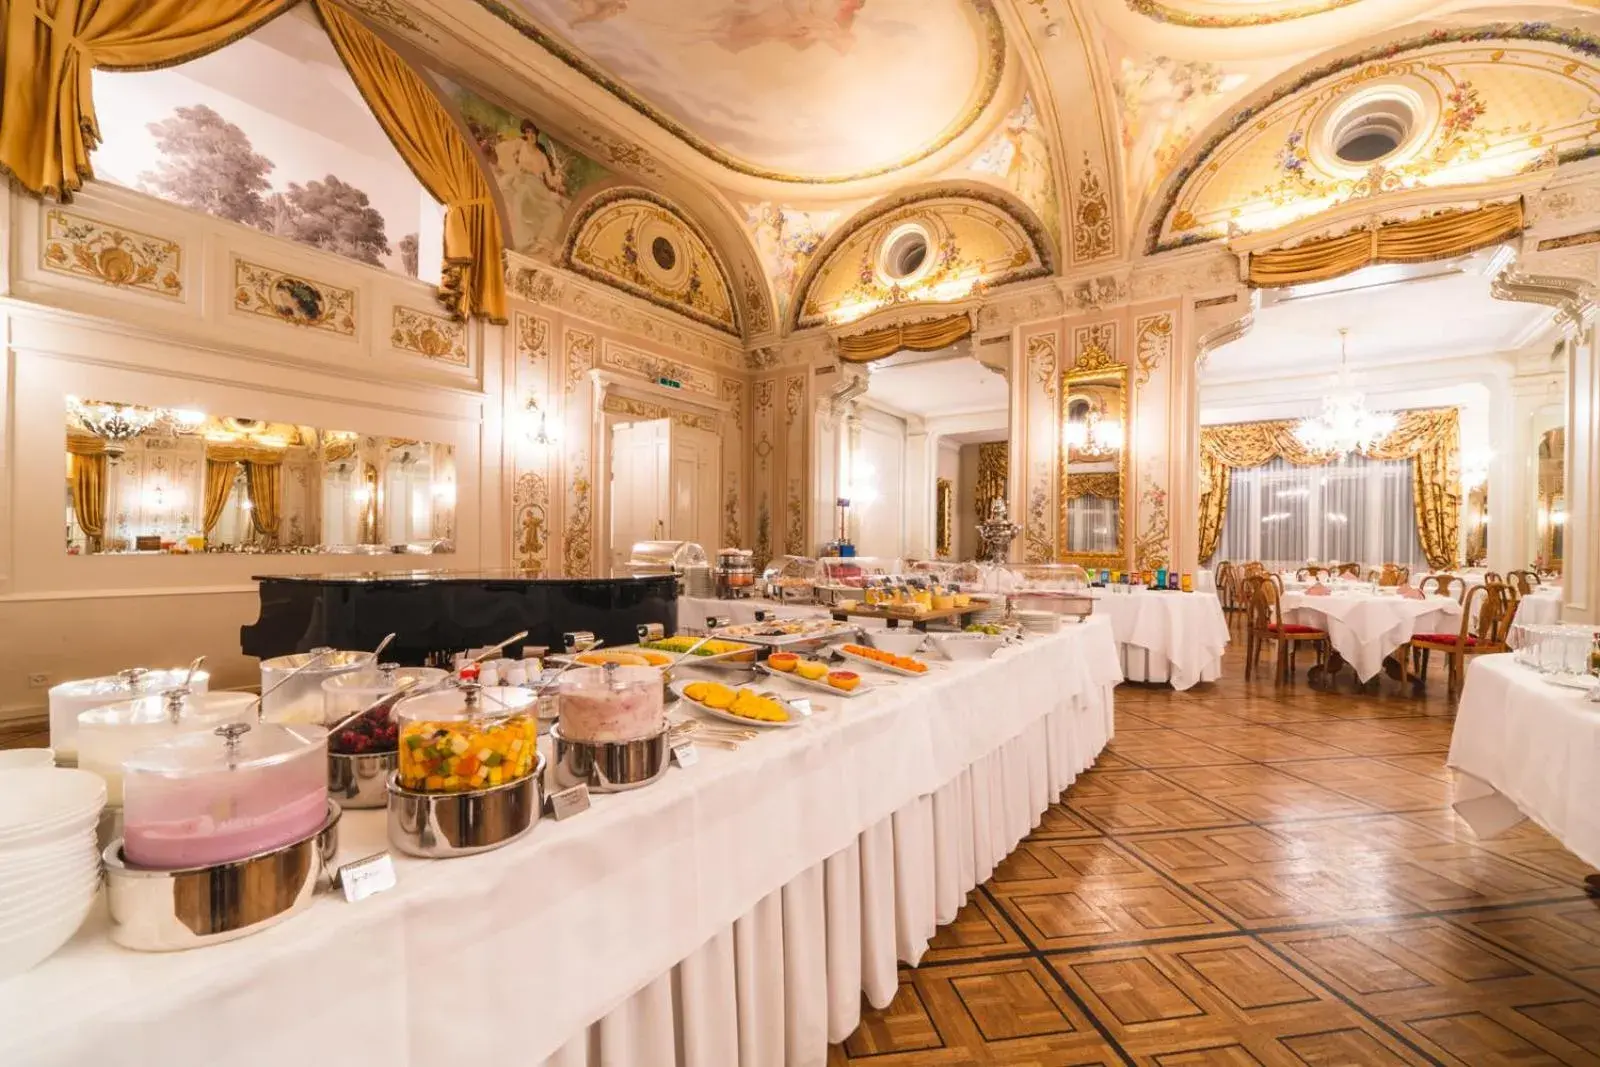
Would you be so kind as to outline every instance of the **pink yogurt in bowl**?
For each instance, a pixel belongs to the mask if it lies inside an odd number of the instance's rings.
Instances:
[[[559,721],[561,736],[567,740],[592,743],[626,742],[655,737],[667,728],[661,669],[652,667],[621,666],[580,668],[567,672],[559,681]]]

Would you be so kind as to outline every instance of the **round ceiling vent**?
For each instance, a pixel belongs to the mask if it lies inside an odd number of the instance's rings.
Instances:
[[[918,280],[931,268],[933,260],[931,244],[928,233],[920,223],[907,223],[893,229],[884,239],[880,248],[879,269],[884,278],[897,285],[904,285]]]
[[[1355,166],[1366,166],[1392,156],[1410,141],[1418,125],[1416,112],[1411,102],[1398,94],[1376,94],[1355,101],[1341,112],[1328,127],[1328,139],[1332,154],[1341,162]]]

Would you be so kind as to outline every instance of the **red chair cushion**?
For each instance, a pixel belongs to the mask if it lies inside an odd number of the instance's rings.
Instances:
[[[1322,634],[1324,631],[1312,626],[1297,624],[1282,624],[1281,632],[1285,634],[1302,635]],[[1266,629],[1273,632],[1279,632],[1280,626],[1276,624],[1269,624]]]
[[[1459,634],[1418,634],[1413,636],[1412,642],[1427,642],[1451,645],[1457,644],[1460,639]],[[1473,636],[1467,636],[1465,643],[1468,646],[1477,645],[1478,639]]]

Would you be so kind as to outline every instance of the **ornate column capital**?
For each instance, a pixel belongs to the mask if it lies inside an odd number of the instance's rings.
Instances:
[[[1519,266],[1513,265],[1502,270],[1492,281],[1490,291],[1493,298],[1506,301],[1535,303],[1557,309],[1556,322],[1560,325],[1569,325],[1581,330],[1592,320],[1597,306],[1597,290],[1593,283],[1570,277],[1529,273]]]

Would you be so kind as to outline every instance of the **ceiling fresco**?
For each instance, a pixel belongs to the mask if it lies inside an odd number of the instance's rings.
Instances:
[[[1359,2],[1361,0],[1281,0],[1277,2],[1256,2],[1252,0],[1213,0],[1209,3],[1196,0],[1124,0],[1129,10],[1157,22],[1192,28],[1217,29],[1254,27],[1303,19],[1337,10]]]
[[[1242,70],[1230,70],[1206,60],[1180,60],[1161,55],[1137,58],[1125,55],[1120,59],[1116,81],[1125,165],[1125,181],[1133,204],[1144,203],[1164,178],[1173,171],[1196,136],[1228,98],[1234,97],[1250,76]]]
[[[1535,22],[1442,30],[1366,50],[1314,68],[1236,112],[1226,126],[1189,157],[1169,182],[1145,250],[1153,252],[1282,226],[1352,200],[1412,188],[1477,183],[1585,158],[1600,151],[1600,38]],[[1327,140],[1332,123],[1353,92],[1392,92],[1418,101],[1415,133],[1395,152],[1369,163],[1345,163],[1332,154]]]
[[[1000,86],[1007,56],[1003,30],[990,0],[679,0],[671,5],[630,0],[478,0],[479,4],[638,112],[715,161],[744,174],[789,182],[835,183],[886,173],[917,162],[952,142],[978,119]]]

